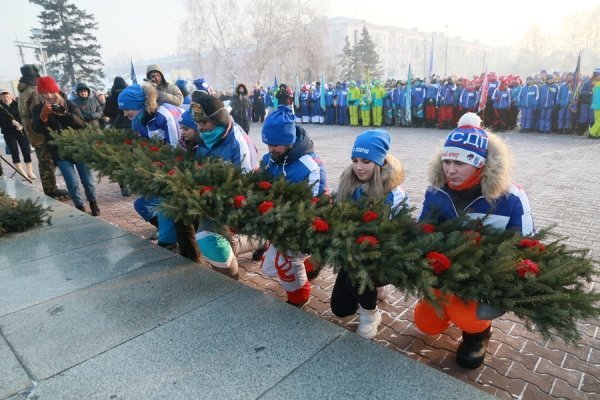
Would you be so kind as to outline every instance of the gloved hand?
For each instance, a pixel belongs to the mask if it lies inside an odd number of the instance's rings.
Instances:
[[[40,118],[43,123],[47,122],[48,118],[52,113],[52,105],[47,103],[43,106],[41,113],[40,114]]]
[[[477,306],[476,313],[476,317],[481,320],[490,320],[498,318],[507,312],[502,310],[487,303],[483,302],[479,302]]]

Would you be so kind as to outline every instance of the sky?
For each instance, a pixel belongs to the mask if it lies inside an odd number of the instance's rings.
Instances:
[[[404,28],[415,28],[423,32],[445,32],[451,36],[458,36],[464,39],[478,39],[481,43],[491,45],[513,45],[535,23],[545,32],[550,33],[557,30],[567,9],[569,14],[592,9],[598,5],[598,0],[568,0],[568,7],[550,7],[544,2],[516,0],[505,0],[501,2],[476,2],[465,0],[442,1],[438,0],[402,2],[395,0],[323,0],[325,14],[331,17],[340,16],[365,20],[377,24],[398,26]],[[95,16],[99,29],[93,32],[101,45],[104,64],[119,62],[128,63],[129,58],[140,59],[178,54],[179,26],[184,18],[185,0],[72,0],[78,7]],[[2,12],[3,35],[0,35],[0,80],[14,79],[20,77],[19,68],[22,63],[14,44],[16,40],[29,42],[30,28],[39,27],[37,16],[42,8],[25,0],[0,0],[0,8]],[[25,50],[25,63],[35,63],[32,50]]]

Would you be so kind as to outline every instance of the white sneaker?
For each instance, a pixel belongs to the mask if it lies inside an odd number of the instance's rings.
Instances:
[[[377,333],[378,326],[381,321],[381,316],[379,311],[376,307],[374,310],[367,310],[363,308],[359,305],[358,314],[359,312],[359,324],[356,333],[361,336],[367,339],[371,339],[375,337]]]

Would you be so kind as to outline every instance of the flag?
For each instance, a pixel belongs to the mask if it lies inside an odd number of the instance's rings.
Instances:
[[[300,106],[300,101],[299,97],[300,89],[300,85],[299,81],[298,74],[296,74],[296,78],[294,94],[294,104],[296,108],[299,108]]]
[[[484,79],[480,89],[480,95],[478,107],[478,112],[480,112],[485,109],[488,96],[488,78],[487,67],[486,65],[484,75]]]
[[[321,77],[320,96],[320,106],[324,112],[325,110],[326,112],[326,105],[325,86],[325,82],[324,75],[322,72]]]
[[[274,82],[274,89],[275,91],[278,87],[278,84],[276,76],[275,75]]]
[[[580,67],[580,59],[581,53],[579,53],[575,70],[573,74],[572,87],[572,96],[569,105],[569,110],[574,113],[576,113],[580,87],[579,88],[580,81],[579,83]]]
[[[427,83],[430,81],[433,75],[433,71],[434,61],[433,56],[434,58],[433,47],[433,37],[432,40],[429,57],[429,63],[427,69],[425,78]]]
[[[371,99],[371,92],[370,75],[368,69],[366,71],[366,90],[367,98],[370,99]]]
[[[137,84],[137,80],[135,71],[133,63],[131,58],[131,66],[130,77],[132,81],[133,84]]]
[[[406,90],[405,103],[405,115],[404,117],[406,121],[410,124],[412,121],[412,75],[411,66],[409,63],[409,65]]]

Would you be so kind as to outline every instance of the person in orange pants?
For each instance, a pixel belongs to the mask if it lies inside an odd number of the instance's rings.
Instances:
[[[502,139],[481,129],[481,119],[474,113],[470,112],[463,115],[458,122],[458,127],[449,134],[442,149],[430,165],[429,177],[431,186],[427,190],[419,220],[435,224],[446,220],[455,219],[464,214],[473,219],[485,217],[482,223],[493,224],[496,228],[517,230],[524,236],[532,234],[534,230],[530,204],[524,191],[512,183],[510,172],[510,154]],[[446,293],[436,290],[439,308],[424,299],[417,304],[414,314],[414,322],[421,331],[433,335],[441,333],[452,323],[463,331],[463,339],[456,352],[456,361],[460,366],[471,369],[481,366],[484,361],[488,342],[491,335],[491,320],[500,316],[503,312],[484,302],[466,301],[451,293]]]

